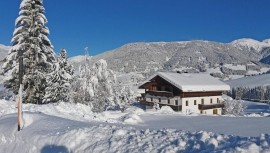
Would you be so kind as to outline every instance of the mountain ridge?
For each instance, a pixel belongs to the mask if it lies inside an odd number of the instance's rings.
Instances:
[[[172,42],[139,42],[126,44],[120,47],[113,50],[108,51],[98,55],[94,56],[91,61],[94,62],[100,59],[105,59],[108,63],[108,67],[116,71],[122,71],[126,72],[139,71],[172,70],[183,66],[187,67],[191,67],[199,70],[201,65],[210,65],[211,67],[224,63],[232,64],[237,63],[246,63],[252,61],[260,61],[264,57],[268,56],[270,53],[266,52],[266,55],[262,55],[261,51],[255,50],[254,48],[250,48],[241,46],[237,46],[230,43],[224,43],[211,41],[199,40],[189,41],[180,42],[182,41]]]

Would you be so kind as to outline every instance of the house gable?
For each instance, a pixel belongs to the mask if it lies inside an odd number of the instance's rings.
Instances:
[[[182,93],[181,89],[180,89],[169,82],[163,78],[158,75],[154,77],[144,84],[139,87],[139,88],[143,89],[147,89],[151,91],[165,91],[173,93],[175,95],[180,95],[180,93]]]

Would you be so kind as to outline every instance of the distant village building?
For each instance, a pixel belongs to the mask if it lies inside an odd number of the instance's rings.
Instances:
[[[246,63],[246,70],[249,71],[249,70],[256,71],[260,71],[261,70],[261,66],[254,62],[250,62]]]
[[[147,107],[153,107],[154,103],[158,103],[160,107],[161,106],[170,106],[173,110],[177,111],[181,111],[185,113],[190,113],[213,114],[222,114],[222,107],[224,106],[222,96],[222,92],[230,90],[230,86],[209,75],[205,74],[187,74],[189,73],[183,74],[168,72],[159,72],[147,79],[143,84],[138,87],[141,89],[145,89],[145,94],[142,94],[142,97],[139,102]]]

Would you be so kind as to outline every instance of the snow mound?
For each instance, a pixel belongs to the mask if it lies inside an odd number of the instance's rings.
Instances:
[[[171,107],[169,106],[162,106],[160,110],[158,110],[159,113],[166,114],[171,114],[175,113]]]
[[[127,124],[135,124],[142,123],[143,122],[141,118],[136,114],[132,113],[129,113],[131,114],[126,114],[128,115],[124,116],[124,118],[123,122]]]
[[[61,117],[69,119],[83,121],[88,120],[92,120],[95,115],[94,114],[89,106],[78,103],[77,104],[71,103],[61,102],[59,103],[43,105],[27,104],[23,104],[22,107],[23,111],[38,113],[42,112],[42,113],[59,117]],[[4,115],[15,113],[17,113],[17,103],[13,101],[0,100],[0,117]]]
[[[120,137],[125,135],[129,132],[127,130],[119,129],[115,131],[114,130],[113,135],[116,137]]]
[[[133,113],[139,115],[145,113],[143,109],[136,107],[129,107],[131,108],[127,108],[124,112],[125,113]]]
[[[36,119],[34,115],[26,113],[24,113],[23,116],[23,128],[25,128],[31,125]]]

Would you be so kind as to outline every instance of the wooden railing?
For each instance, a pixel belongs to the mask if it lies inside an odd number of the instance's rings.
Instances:
[[[218,108],[223,108],[224,106],[224,104],[219,104],[205,105],[199,104],[198,106],[199,110],[204,110]]]
[[[182,111],[182,105],[176,106],[177,105],[172,105],[159,103],[159,105],[160,107],[165,106],[169,106],[175,111]],[[148,106],[152,106],[155,104],[153,102],[149,102],[144,100],[142,100],[139,102],[143,105]]]

